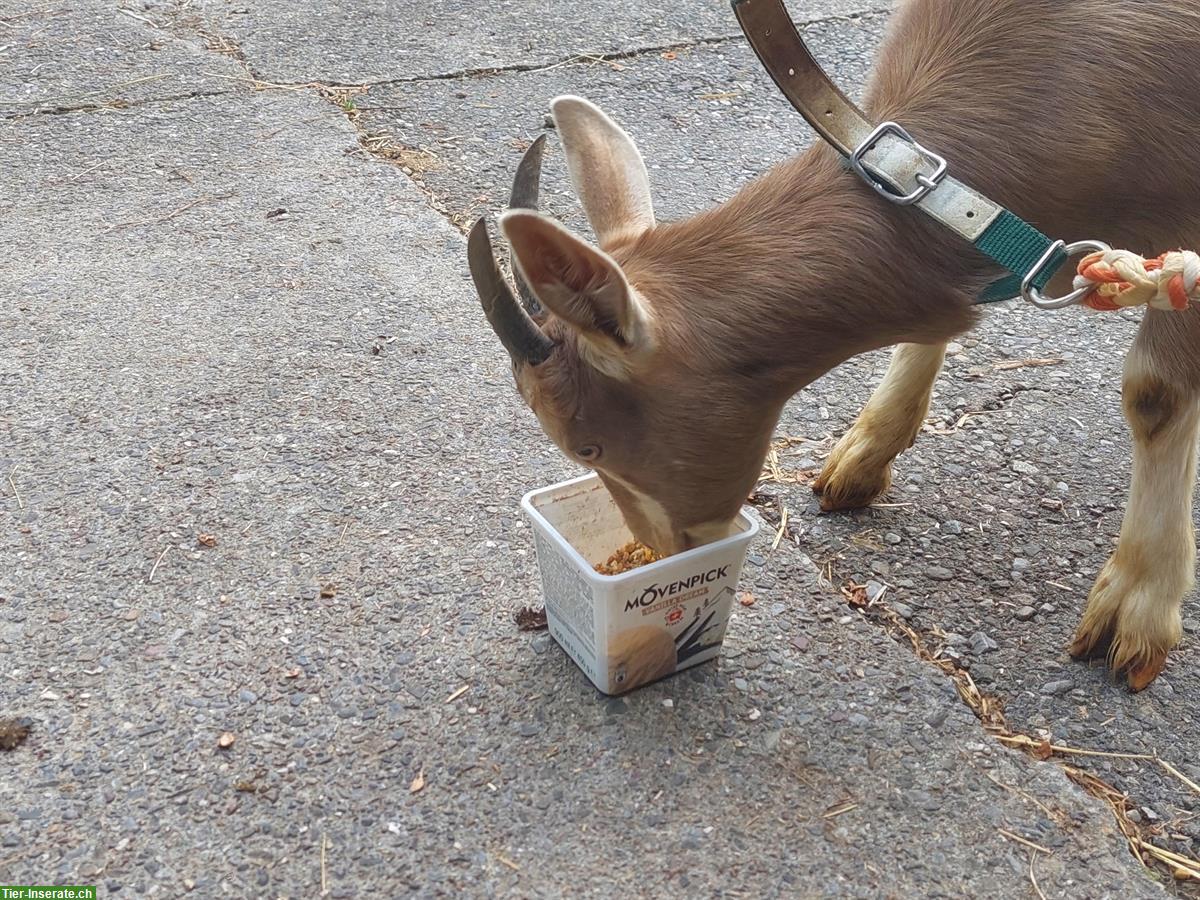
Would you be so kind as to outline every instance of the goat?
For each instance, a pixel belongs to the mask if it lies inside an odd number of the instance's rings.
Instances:
[[[947,344],[976,320],[975,294],[999,273],[981,254],[916,213],[881,201],[822,144],[780,164],[722,205],[682,222],[656,223],[645,164],[629,135],[587,100],[566,95],[551,104],[572,180],[599,243],[595,247],[531,208],[511,208],[500,219],[531,314],[518,305],[496,270],[483,223],[472,237],[472,266],[489,318],[512,356],[517,387],[548,435],[569,457],[599,473],[636,537],[667,555],[723,537],[756,482],[783,406],[798,391],[847,358],[895,345],[887,375],[828,459],[814,487],[826,511],[864,506],[889,488],[892,459],[911,445],[922,425]],[[1200,5],[1192,0],[905,0],[895,11],[868,88],[865,107],[876,120],[895,120],[951,161],[955,175],[1055,237],[1094,237],[1141,252],[1200,247],[1200,113]],[[1148,310],[1124,367],[1124,411],[1134,437],[1133,483],[1118,546],[1094,585],[1070,652],[1079,659],[1103,656],[1136,692],[1153,683],[1181,636],[1181,603],[1194,582],[1195,544],[1191,513],[1200,407],[1200,310],[1177,313]]]

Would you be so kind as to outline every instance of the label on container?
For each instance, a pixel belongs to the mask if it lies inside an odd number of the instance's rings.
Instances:
[[[716,656],[724,639],[735,593],[729,578],[730,565],[711,567],[683,579],[664,584],[659,582],[641,585],[619,596],[619,607],[610,620],[607,650],[608,693],[623,693]]]

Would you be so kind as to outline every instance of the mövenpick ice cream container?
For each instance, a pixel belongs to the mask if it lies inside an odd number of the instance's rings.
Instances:
[[[633,540],[614,501],[598,477],[592,474],[529,493],[523,498],[522,507],[532,524],[550,634],[602,693],[618,695],[716,657],[724,640],[741,571],[750,544],[761,526],[751,510],[742,510],[729,537],[614,577],[597,574],[593,567]]]

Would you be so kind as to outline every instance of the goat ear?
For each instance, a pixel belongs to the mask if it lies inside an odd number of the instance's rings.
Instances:
[[[648,310],[630,286],[618,264],[605,253],[577,237],[557,222],[533,212],[513,210],[501,215],[500,226],[512,249],[512,255],[519,272],[541,303],[558,317],[573,326],[598,349],[610,355],[646,349],[650,343]]]
[[[605,247],[620,239],[637,236],[656,225],[646,168],[642,157],[631,138],[599,108],[583,98],[572,96],[560,96],[552,102],[553,117],[561,139],[573,185],[601,246]]]

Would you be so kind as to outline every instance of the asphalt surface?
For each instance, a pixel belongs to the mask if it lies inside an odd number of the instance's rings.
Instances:
[[[611,107],[644,147],[660,210],[672,217],[709,205],[810,139],[734,35],[724,3],[539,5],[537,15],[514,3],[321,7],[67,1],[0,14],[0,141],[8,184],[0,196],[0,341],[0,715],[31,719],[30,738],[0,758],[0,883],[98,883],[106,896],[564,896],[694,896],[1151,897],[1179,887],[1134,860],[1109,808],[1068,781],[1060,766],[1005,749],[985,732],[944,675],[843,600],[838,585],[871,582],[938,650],[944,643],[1004,705],[1012,728],[1092,751],[1158,753],[1196,780],[1196,606],[1183,645],[1154,689],[1136,698],[1063,653],[1084,597],[1117,532],[1130,450],[1119,412],[1119,357],[1136,327],[1123,319],[999,311],[956,350],[933,403],[931,432],[899,463],[889,508],[822,517],[801,484],[763,486],[791,510],[797,541],[759,540],[744,577],[757,602],[739,609],[722,659],[618,700],[601,698],[545,634],[519,634],[511,616],[539,597],[531,536],[516,511],[523,491],[574,474],[522,406],[468,283],[461,224],[500,202],[523,143],[541,132],[549,98],[569,90]],[[790,404],[780,434],[810,439],[780,452],[787,472],[811,469],[855,414],[887,360],[874,354],[824,378]],[[1126,793],[1156,844],[1195,855],[1200,797],[1145,759],[1072,758]],[[860,86],[887,17],[846,17],[850,4],[792,4],[839,79]],[[547,167],[549,207],[577,222],[556,153]],[[1061,358],[1055,366],[997,370],[997,362]],[[340,94],[309,83],[387,82]]]

